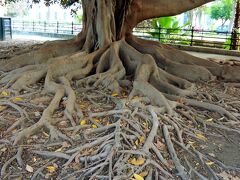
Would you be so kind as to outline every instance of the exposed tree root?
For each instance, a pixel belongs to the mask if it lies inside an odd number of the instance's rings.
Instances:
[[[51,159],[49,164],[57,162],[63,169],[59,168],[56,178],[61,179],[77,178],[84,179],[129,179],[135,174],[139,174],[147,179],[220,179],[218,174],[225,169],[226,165],[213,157],[210,157],[199,148],[194,147],[192,143],[207,141],[207,136],[213,136],[216,129],[227,131],[239,136],[240,132],[239,125],[239,118],[230,106],[222,107],[217,104],[212,95],[196,92],[196,88],[191,82],[212,80],[215,75],[226,80],[232,79],[231,70],[240,68],[232,67],[225,67],[210,61],[199,59],[159,44],[129,36],[124,39],[115,42],[109,45],[103,44],[100,49],[92,53],[76,52],[84,46],[80,39],[63,42],[53,42],[46,44],[41,48],[29,53],[18,56],[3,63],[1,70],[6,71],[1,76],[0,82],[2,90],[9,92],[13,90],[22,94],[34,91],[33,86],[44,80],[44,92],[53,96],[47,106],[41,113],[39,118],[33,118],[25,109],[37,108],[40,106],[25,106],[9,101],[8,96],[0,102],[0,106],[7,106],[9,111],[3,110],[5,116],[16,113],[21,115],[16,121],[4,130],[4,134],[13,144],[13,148],[18,147],[16,155],[6,161],[1,167],[1,176],[5,177],[6,173],[11,173],[10,167],[16,161],[19,167],[24,168],[27,163],[24,159],[24,145],[34,136],[43,133],[48,137],[43,138],[44,143],[52,148],[47,148],[42,145],[31,144],[31,156]],[[48,165],[42,165],[32,176],[36,179]],[[88,101],[91,105],[81,105],[80,99]],[[128,97],[115,98],[119,96],[126,90]],[[195,161],[202,165],[202,169],[196,169]],[[3,147],[12,146],[1,141]],[[109,90],[113,95],[107,95],[104,90]],[[210,113],[215,117],[208,121],[204,119],[209,119]],[[0,118],[0,122],[9,120]],[[240,169],[236,167],[231,169],[236,171]],[[210,102],[200,97],[207,97]],[[85,87],[82,93],[80,87]],[[60,149],[53,148],[61,145]],[[222,118],[224,122],[216,120]]]

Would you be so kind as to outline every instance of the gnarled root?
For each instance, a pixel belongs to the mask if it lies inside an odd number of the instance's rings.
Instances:
[[[9,71],[2,74],[0,82],[2,89],[8,88],[21,93],[33,91],[32,86],[44,80],[44,92],[54,95],[43,111],[40,117],[34,121],[25,121],[34,118],[27,115],[31,110],[23,110],[20,106],[6,100],[2,101],[0,105],[8,106],[12,111],[2,111],[7,115],[17,111],[21,118],[6,130],[9,139],[12,132],[14,145],[24,144],[35,134],[37,135],[46,130],[49,132],[45,145],[33,146],[32,154],[46,158],[51,158],[50,162],[57,162],[67,170],[59,170],[57,177],[62,178],[77,177],[91,179],[129,179],[135,174],[140,174],[149,179],[175,179],[179,177],[183,179],[197,178],[204,179],[212,178],[218,179],[217,171],[227,167],[232,170],[240,170],[233,167],[228,167],[216,159],[210,157],[188,142],[197,142],[207,141],[207,136],[215,135],[210,132],[214,129],[220,129],[240,135],[240,129],[231,125],[239,123],[239,117],[232,113],[234,108],[226,109],[213,102],[201,102],[203,94],[195,91],[196,87],[191,82],[212,80],[215,75],[226,79],[232,75],[227,68],[214,62],[199,59],[160,44],[138,39],[132,36],[128,36],[124,39],[105,46],[91,53],[77,52],[78,48],[83,46],[82,40],[75,40],[46,44],[41,48],[27,55],[25,59],[12,67],[23,55],[10,59],[8,63],[4,63],[3,70]],[[16,159],[20,167],[24,166],[22,158],[23,149],[18,149],[17,155],[7,161],[2,167],[2,177],[6,174],[7,169]],[[223,115],[224,123],[213,120],[206,122],[202,118],[208,118],[210,112],[216,112],[218,117]],[[196,169],[193,160],[201,164],[203,168],[200,172]],[[35,178],[44,171],[45,164],[34,174]],[[54,151],[49,150],[47,146],[54,147],[59,145],[63,146]],[[64,42],[69,48],[56,52],[57,47],[65,47]],[[128,98],[121,95],[124,90],[129,94]],[[114,94],[108,95],[102,91],[109,90]],[[215,163],[215,168],[211,167],[207,161]],[[72,168],[74,164],[82,165],[76,169]],[[92,88],[103,89],[100,93]],[[88,107],[81,103],[87,101]],[[120,100],[114,96],[121,96]],[[137,97],[140,95],[144,96],[144,98]],[[185,154],[178,149],[184,150]],[[209,133],[208,128],[212,128]],[[8,146],[4,144],[0,147]],[[72,126],[60,128],[64,126]]]

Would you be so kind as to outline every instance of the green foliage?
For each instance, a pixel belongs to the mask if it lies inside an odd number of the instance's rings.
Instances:
[[[233,0],[220,0],[222,1],[217,1],[215,4],[210,7],[210,14],[211,18],[217,20],[221,19],[222,21],[222,25],[224,25],[226,21],[230,19],[231,17],[232,6]]]
[[[182,29],[190,24],[189,22],[185,24],[182,26],[179,25],[179,21],[178,20],[175,16],[170,16],[172,17],[162,17],[154,19],[151,22],[152,28],[153,26],[153,31],[147,33],[154,37],[152,38],[158,39],[163,43],[170,43],[177,40],[178,41],[180,40],[180,42],[178,43],[184,44],[188,44],[191,42],[187,41],[181,41],[181,39],[184,39],[181,36],[185,35],[187,33],[184,33]]]

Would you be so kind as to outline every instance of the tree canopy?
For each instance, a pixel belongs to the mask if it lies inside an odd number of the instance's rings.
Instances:
[[[211,18],[217,20],[221,19],[222,21],[222,25],[224,25],[226,21],[230,19],[231,17],[232,8],[233,0],[220,0],[222,1],[217,1],[216,4],[212,5],[210,8],[210,12]]]

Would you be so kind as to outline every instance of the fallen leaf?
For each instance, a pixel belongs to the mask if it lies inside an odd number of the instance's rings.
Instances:
[[[129,159],[128,162],[133,165],[138,166],[140,166],[144,164],[145,163],[145,159],[143,158],[135,159],[137,158],[131,158],[133,159]]]
[[[31,165],[26,165],[26,169],[27,171],[32,173],[33,171],[33,167],[29,166]]]
[[[213,121],[213,118],[209,118],[211,119],[208,119],[205,121],[209,122]]]
[[[145,141],[145,137],[143,136],[142,135],[139,139],[139,142],[142,143]]]
[[[80,125],[86,125],[87,123],[87,121],[85,120],[81,120],[80,123]]]
[[[40,112],[36,111],[38,112],[34,112],[35,117],[39,117],[41,115]]]
[[[48,135],[47,133],[43,131],[43,134],[47,137],[49,137],[49,133]]]
[[[215,157],[217,156],[213,153],[208,153],[210,156]]]
[[[211,161],[206,161],[205,163],[209,166],[213,165],[215,163]]]
[[[136,180],[144,180],[144,178],[138,174],[134,173],[133,175],[135,179]]]
[[[97,129],[97,125],[93,124],[92,125],[91,127],[95,129],[96,127]]]
[[[80,108],[82,109],[86,107],[84,104],[80,104]]]
[[[138,138],[135,142],[135,146],[136,144],[138,147],[139,143],[139,141]]]
[[[6,91],[2,91],[1,95],[2,94],[4,96],[8,96],[10,94]]]
[[[14,100],[14,102],[23,101],[23,98],[19,97],[15,97],[17,98],[14,98],[13,102]]]
[[[101,123],[101,120],[94,118],[93,119],[94,121],[98,123]]]
[[[4,149],[3,147],[0,151],[3,152],[4,152],[8,149],[4,147]]]
[[[203,140],[203,141],[207,141],[207,139],[204,135],[197,133],[196,136],[197,138]]]
[[[61,152],[62,151],[62,147],[57,149],[56,148],[55,152]]]
[[[6,109],[8,107],[6,106],[0,106],[0,111],[2,111]]]
[[[55,172],[56,171],[56,167],[52,166],[48,166],[47,169],[48,172],[51,173]]]
[[[144,171],[138,174],[141,176],[144,177],[148,175],[148,171]]]
[[[110,96],[114,97],[118,96],[118,93],[112,93],[112,95]]]

